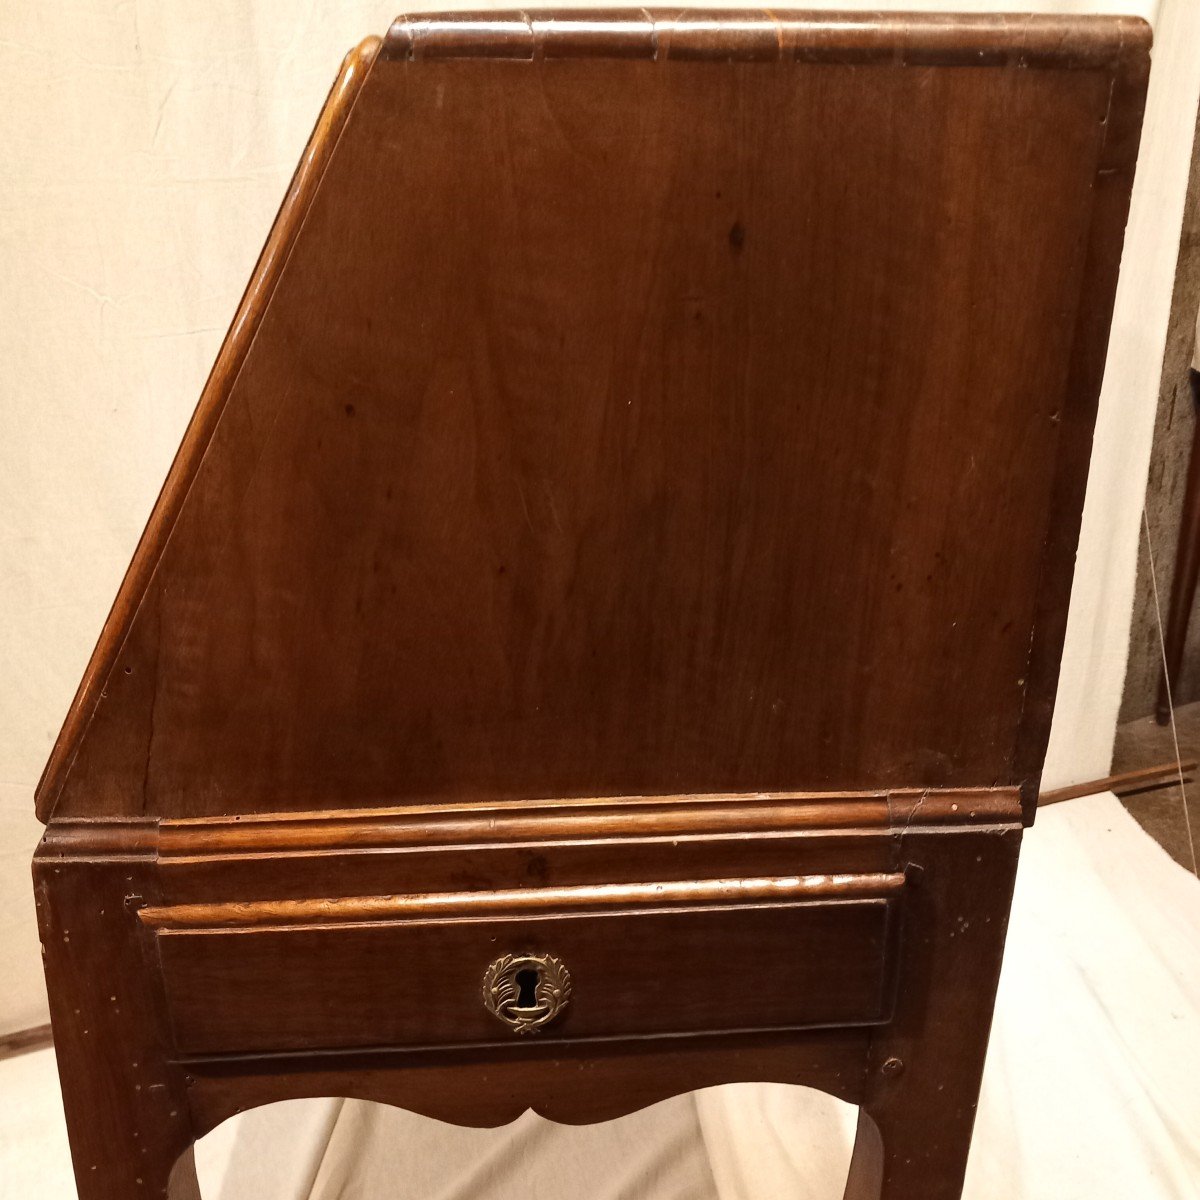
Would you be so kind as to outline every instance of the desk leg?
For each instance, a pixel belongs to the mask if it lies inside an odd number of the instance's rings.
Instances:
[[[200,1200],[192,1154],[192,1127],[182,1072],[167,1059],[162,1010],[146,962],[147,944],[137,928],[136,907],[154,896],[154,865],[135,857],[87,858],[52,856],[43,849],[34,862],[34,878],[56,1053],[79,1200]]]
[[[865,1102],[862,1107],[844,1200],[959,1200],[966,1169],[1003,950],[1020,837],[1019,829],[1011,827],[958,832],[923,831],[903,836],[903,858],[924,868],[906,900],[901,977],[895,1019],[873,1038]]]
[[[194,1147],[190,1146],[177,1159],[168,1179],[167,1194],[169,1200],[202,1200],[195,1163]]]

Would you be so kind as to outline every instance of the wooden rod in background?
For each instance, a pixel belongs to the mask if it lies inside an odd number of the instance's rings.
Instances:
[[[1122,773],[1041,793],[1038,802],[1039,807],[1110,791],[1120,794],[1146,789],[1156,786],[1168,786],[1179,781],[1180,777],[1188,774],[1197,768],[1197,760],[1191,759],[1178,763],[1174,762]]]
[[[0,1035],[0,1060],[47,1047],[52,1045],[51,1025],[48,1024]]]

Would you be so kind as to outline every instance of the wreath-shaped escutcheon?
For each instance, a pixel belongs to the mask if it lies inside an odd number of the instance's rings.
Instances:
[[[492,962],[486,970],[483,981],[483,999],[488,1010],[516,1033],[522,1034],[539,1030],[557,1018],[568,1004],[571,996],[571,980],[569,972],[561,960],[553,956],[529,954],[519,955],[508,954]]]

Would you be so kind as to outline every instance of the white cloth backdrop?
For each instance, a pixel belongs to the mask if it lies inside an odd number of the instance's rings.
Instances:
[[[399,0],[72,0],[0,0],[0,291],[5,299],[0,345],[6,387],[0,419],[0,1033],[46,1019],[27,862],[39,832],[31,811],[33,786],[341,54],[366,33],[385,29]],[[1124,670],[1140,512],[1200,78],[1200,0],[942,0],[810,2],[805,7],[1139,12],[1155,21],[1157,38],[1149,108],[1099,420],[1048,778],[1056,784],[1103,773],[1107,767]],[[790,1155],[818,1175],[827,1170],[809,1152],[836,1139],[796,1142],[795,1100],[775,1089],[740,1088],[660,1107],[641,1119],[659,1122],[659,1144],[677,1147],[684,1195],[763,1198],[774,1194],[756,1169]],[[373,1129],[385,1143],[395,1119],[425,1146],[437,1127],[334,1103],[292,1107],[286,1157],[329,1200],[338,1147]],[[1167,1190],[1151,1191],[1107,1170],[1092,1184],[1030,1196],[1184,1196],[1199,1153],[1192,1141],[1190,1166],[1171,1159],[1160,1128],[1140,1148],[1153,1155]],[[1164,1026],[1165,998],[1146,992],[1130,1026],[1094,1025],[1119,1041],[1094,1048],[1102,1064],[1119,1051],[1140,1071],[1129,1037],[1195,1036],[1195,1004]],[[1038,1146],[1037,1120],[1024,1120],[976,1153],[999,1183],[975,1196],[1016,1195],[1004,1182]],[[565,1164],[585,1147],[551,1149],[528,1119],[503,1135],[530,1162],[557,1162],[544,1194],[562,1196]],[[1033,1015],[1063,1000],[1055,988],[1066,961],[1042,938],[1043,962],[1028,984]],[[1051,814],[1026,842],[1034,861],[1071,818]],[[1002,1025],[989,1075],[1021,1080]],[[1072,1079],[1047,1081],[1044,1128],[1051,1128]],[[235,1134],[231,1172],[268,1160]],[[499,1135],[469,1132],[450,1154],[461,1161]],[[1002,1128],[1013,1112],[993,1087],[985,1106]],[[413,1180],[415,1154],[374,1168]],[[1052,922],[1073,894],[1041,897]],[[1172,1093],[1163,1112],[1198,1124]],[[1173,1043],[1164,1037],[1155,1067],[1169,1068]],[[689,1121],[712,1152],[697,1160]],[[1010,962],[1035,951],[1014,935]],[[623,1133],[616,1141],[623,1162],[637,1139]],[[826,1125],[844,1120],[835,1110],[821,1109]],[[1108,1015],[1129,1017],[1127,996]],[[368,1195],[364,1180],[342,1194]],[[746,1139],[747,1126],[776,1133]],[[1159,863],[1155,885],[1172,875]],[[1017,928],[1045,932],[1030,918]],[[1089,1109],[1087,1091],[1071,1100]]]

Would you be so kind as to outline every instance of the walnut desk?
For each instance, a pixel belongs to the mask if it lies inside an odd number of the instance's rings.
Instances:
[[[350,54],[313,134],[49,761],[37,798],[47,828],[34,868],[64,1098],[82,1200],[194,1195],[191,1143],[234,1112],[281,1098],[334,1094],[388,1101],[449,1122],[498,1125],[531,1108],[559,1122],[600,1122],[688,1089],[748,1079],[813,1085],[862,1107],[848,1197],[947,1200],[960,1195],[1023,824],[1032,817],[1048,732],[1148,66],[1147,26],[1133,19],[796,15],[627,11],[403,18]]]

